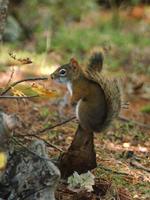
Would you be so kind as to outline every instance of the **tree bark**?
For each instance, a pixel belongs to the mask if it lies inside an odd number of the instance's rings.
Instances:
[[[0,42],[2,39],[2,37],[4,30],[7,17],[8,8],[9,0],[0,0]]]

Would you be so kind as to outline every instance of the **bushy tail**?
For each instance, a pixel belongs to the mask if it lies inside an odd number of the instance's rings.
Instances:
[[[103,59],[103,53],[101,52],[97,52],[93,53],[89,60],[88,68],[89,70],[92,69],[95,71],[99,71],[99,73],[102,69],[103,65],[103,61],[104,57]]]
[[[85,75],[88,79],[93,81],[100,85],[100,86],[104,93],[107,105],[107,114],[103,124],[101,124],[99,128],[99,132],[103,131],[104,130],[109,127],[109,126],[113,120],[119,116],[120,108],[121,110],[122,104],[121,91],[119,82],[115,79],[111,79],[106,77],[106,76],[101,73],[98,72],[100,71],[90,70],[88,69],[85,73]]]

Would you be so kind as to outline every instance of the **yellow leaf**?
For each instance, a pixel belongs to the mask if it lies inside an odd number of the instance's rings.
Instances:
[[[0,152],[0,170],[1,170],[5,169],[7,162],[7,154],[6,156],[5,152]]]
[[[23,92],[14,88],[11,88],[11,90],[14,96],[26,96]]]
[[[57,97],[58,96],[58,92],[55,91],[57,90],[50,90],[46,88],[45,89],[42,85],[33,83],[32,86],[32,90],[39,94],[39,95],[49,97]]]

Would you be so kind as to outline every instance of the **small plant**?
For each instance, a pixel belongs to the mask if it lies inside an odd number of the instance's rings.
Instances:
[[[141,109],[141,112],[150,114],[150,104],[149,104],[145,106]]]
[[[141,0],[131,0],[131,5],[135,5],[139,4]]]

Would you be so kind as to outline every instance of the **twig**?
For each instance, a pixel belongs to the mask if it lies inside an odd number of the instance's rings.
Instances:
[[[0,96],[0,99],[25,99],[26,98],[27,99],[37,97],[39,97],[39,95],[33,95],[31,96]]]
[[[37,190],[36,190],[33,192],[28,193],[28,194],[24,197],[20,199],[24,200],[28,198],[29,200],[29,197],[45,189],[49,187],[49,185],[46,185],[41,188]],[[20,193],[20,195],[18,197],[22,195]],[[23,190],[22,194],[24,192]],[[16,200],[15,198],[14,200]]]
[[[9,79],[6,85],[6,89],[8,87],[11,82],[12,79],[15,71],[13,67],[12,70],[12,71]]]
[[[13,83],[9,86],[3,91],[1,92],[1,96],[5,94],[13,87],[20,83],[30,81],[35,81],[44,80],[48,80],[48,78],[46,77],[40,77],[32,78],[34,77],[31,78],[23,79],[15,82]]]
[[[60,126],[69,122],[77,118],[74,116],[64,121],[52,126],[51,125],[43,129],[38,131],[36,134],[46,132],[44,131],[50,130],[56,127]],[[129,122],[131,122],[145,128],[150,129],[150,126],[145,124],[143,124],[139,122],[132,120],[129,119],[123,116],[119,116],[118,119],[122,121]]]
[[[52,126],[48,126],[47,128],[40,130],[32,134],[20,135],[16,135],[16,137],[29,137],[29,136],[37,138],[43,140],[47,145],[56,149],[60,151],[61,152],[65,152],[63,150],[55,145],[48,142],[44,139],[43,139],[38,136],[40,133],[44,133],[45,131],[50,130],[57,127],[67,123],[71,121],[77,117],[74,116],[64,121],[59,123]]]
[[[150,129],[150,125],[144,124],[140,122],[129,119],[127,117],[123,116],[119,116],[118,118],[119,120],[127,122],[131,122],[141,127],[148,129]]]
[[[100,168],[104,170],[115,174],[120,175],[126,176],[129,175],[128,173],[116,171],[106,167],[101,164],[100,164],[96,167],[99,168]]]
[[[50,147],[52,147],[58,150],[63,153],[64,151],[59,147],[46,141],[45,139],[39,137],[39,136],[34,135],[32,136],[38,139],[42,140]]]
[[[77,118],[74,116],[64,121],[59,123],[52,126],[50,125],[47,127],[43,129],[38,131],[36,134],[42,133],[48,130],[50,130],[57,127],[67,123]]]
[[[18,142],[13,136],[12,140],[17,144],[22,147],[27,151],[33,155],[39,158],[40,159],[52,162],[49,158],[44,157],[37,154],[31,150],[29,149],[20,142]]]
[[[131,160],[130,163],[130,165],[137,168],[138,169],[144,170],[145,171],[149,173],[150,173],[150,168],[145,167],[136,161],[135,160]]]
[[[33,191],[29,192],[28,193],[25,197],[22,197],[22,192],[24,195],[24,191],[23,191],[19,194],[16,195],[12,200],[20,199],[21,198],[23,200],[24,200],[28,198],[32,195],[36,194],[36,193],[41,191],[44,190],[44,189],[49,187],[49,185],[47,186],[45,186],[39,189],[34,191],[33,193]]]
[[[35,134],[31,134],[23,135],[18,134],[18,135],[13,136],[16,137],[30,137],[28,136],[34,137],[43,141],[50,147],[52,147],[56,149],[61,152],[64,152],[62,149],[57,146],[46,141],[45,139],[41,138]]]

